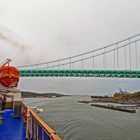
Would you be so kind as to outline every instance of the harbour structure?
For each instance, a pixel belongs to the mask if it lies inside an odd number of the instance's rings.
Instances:
[[[108,104],[94,103],[90,105],[93,106],[102,108],[116,110],[130,113],[136,113],[136,111],[137,105],[131,105],[117,104],[110,103]]]

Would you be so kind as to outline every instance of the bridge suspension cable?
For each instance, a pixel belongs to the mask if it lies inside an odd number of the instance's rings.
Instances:
[[[131,71],[132,67],[132,51],[131,47],[134,46],[135,46],[135,61],[136,69],[138,69],[138,47],[137,42],[140,41],[140,34],[138,34],[125,39],[120,41],[103,47],[95,50],[80,54],[74,56],[56,60],[52,61],[51,61],[40,63],[30,65],[18,66],[16,66],[20,69],[52,69],[56,68],[60,70],[60,69],[64,69],[65,66],[67,66],[67,69],[74,69],[75,63],[77,63],[77,65],[80,61],[80,66],[82,66],[78,68],[84,69],[87,68],[85,64],[86,60],[87,60],[91,59],[92,61],[91,63],[92,69],[96,69],[95,66],[96,59],[100,57],[101,56],[103,56],[103,65],[102,69],[107,69],[107,65],[108,63],[111,65],[108,61],[108,60],[112,62],[113,64],[112,68],[117,70],[121,69],[122,59],[122,57],[120,57],[121,52],[120,49],[123,48],[124,48],[123,52],[124,64],[123,63],[125,71],[127,68],[127,56],[129,56],[129,68]],[[109,55],[112,51],[113,57],[114,58],[108,58],[108,53]],[[98,63],[101,61],[99,58]],[[127,48],[128,46],[128,50],[127,52]],[[128,51],[129,53],[129,54],[127,53]],[[99,64],[98,65],[99,67]]]
[[[129,41],[129,57],[130,67],[130,71],[131,69],[131,47],[130,38]]]
[[[138,67],[138,63],[137,54],[137,42],[135,40],[135,52],[136,64],[136,71]]]

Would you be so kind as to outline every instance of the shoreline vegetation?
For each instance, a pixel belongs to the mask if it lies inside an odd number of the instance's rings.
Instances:
[[[55,93],[38,93],[26,91],[21,91],[21,97],[24,98],[50,98],[59,97],[68,96],[70,95],[66,95]]]
[[[97,103],[101,102],[112,103],[127,104],[137,104],[135,105],[140,106],[140,91],[132,93],[116,93],[111,97],[107,97],[107,96],[100,98],[102,97],[94,98],[93,98],[89,101],[84,101],[86,100],[82,101],[78,101],[78,102],[85,103]]]
[[[140,106],[140,91],[132,93],[121,93],[119,94],[115,93],[111,100],[113,102],[123,103],[126,104],[124,103],[129,104],[127,103],[134,104],[139,104]]]

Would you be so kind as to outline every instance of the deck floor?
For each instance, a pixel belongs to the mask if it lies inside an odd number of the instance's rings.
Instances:
[[[0,124],[0,140],[25,140],[26,138],[26,132],[25,125],[21,118],[12,118],[13,110],[6,110],[3,116],[2,124]]]

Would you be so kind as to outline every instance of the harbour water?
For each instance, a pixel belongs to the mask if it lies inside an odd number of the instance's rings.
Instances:
[[[94,107],[89,104],[85,104],[77,102],[79,100],[88,100],[91,98],[88,96],[67,96],[69,97],[51,98],[29,99],[25,99],[29,106],[36,106],[44,109],[44,111],[40,116],[45,120],[48,125],[54,129],[63,140],[139,140],[140,136],[140,109],[137,109],[136,113],[132,114],[129,113],[112,110],[95,107]]]

